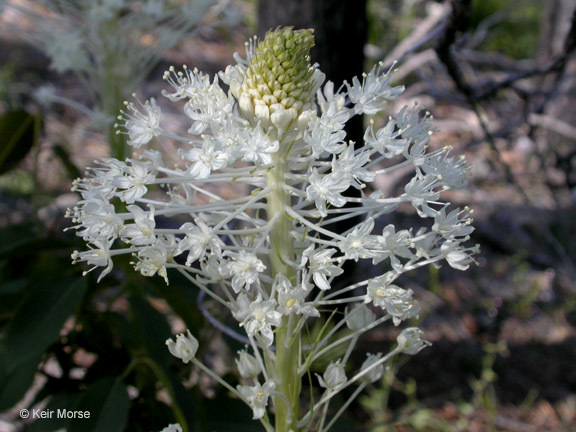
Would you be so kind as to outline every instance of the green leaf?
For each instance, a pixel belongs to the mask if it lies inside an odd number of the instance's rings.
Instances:
[[[205,404],[206,408],[206,415],[209,420],[209,431],[228,432],[234,432],[238,431],[249,432],[262,432],[262,427],[260,422],[252,420],[253,413],[251,409],[242,401],[228,397],[222,392],[218,392],[220,393],[216,398],[208,400]],[[223,407],[225,407],[225,415],[223,415]]]
[[[60,280],[37,282],[32,287],[27,297],[17,310],[16,314],[9,327],[5,345],[8,358],[8,370],[15,368],[19,365],[43,353],[50,345],[58,340],[60,336],[60,331],[66,320],[73,312],[82,299],[87,285],[85,279],[71,278],[65,278]]]
[[[77,178],[83,177],[82,173],[72,161],[68,151],[63,145],[57,144],[52,149],[55,155],[60,161],[64,167],[70,179],[73,180]]]
[[[35,143],[38,135],[36,129],[38,122],[36,116],[30,114],[23,110],[7,111],[0,119],[0,175],[15,167],[28,153]]]
[[[167,323],[166,318],[155,309],[146,301],[138,297],[130,297],[130,305],[132,313],[132,319],[138,330],[141,345],[144,346],[148,354],[152,358],[158,363],[165,367],[169,366],[172,358],[166,346],[165,341],[172,336],[170,328]]]
[[[39,364],[41,359],[41,355],[28,359],[27,361],[20,363],[18,367],[10,371],[8,370],[7,357],[6,352],[0,352],[0,412],[9,409],[21,400],[32,384]]]
[[[153,369],[156,376],[168,390],[176,406],[176,411],[180,412],[185,418],[187,425],[182,425],[185,430],[189,425],[191,430],[198,430],[196,408],[189,391],[183,386],[181,377],[173,373],[170,369],[170,365],[174,360],[167,348],[165,343],[167,339],[173,337],[165,317],[156,310],[143,298],[130,296],[131,315],[142,345],[151,361],[150,365]]]
[[[166,301],[174,312],[185,322],[187,328],[194,334],[198,334],[203,325],[203,316],[197,306],[196,301],[198,290],[191,287],[190,284],[183,281],[179,283],[177,275],[171,276],[171,285],[159,284],[153,284],[151,285],[157,295]]]
[[[83,412],[89,414],[89,418],[83,418],[71,419],[66,430],[69,432],[122,432],[125,428],[127,422],[130,405],[130,401],[126,386],[114,377],[110,377],[101,379],[92,385],[87,391],[83,393],[77,405],[73,408],[75,412]]]
[[[54,250],[71,247],[71,242],[62,239],[43,237],[36,234],[29,223],[24,225],[14,225],[0,230],[0,237],[2,241],[0,245],[0,259],[13,258],[19,256],[23,256],[36,254],[40,251]]]
[[[6,282],[0,283],[0,319],[8,318],[13,316],[23,297],[23,293],[28,284],[25,279],[16,279],[14,280],[10,280]]]

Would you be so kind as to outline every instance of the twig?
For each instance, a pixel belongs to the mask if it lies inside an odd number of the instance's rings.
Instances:
[[[215,318],[207,309],[204,304],[204,302],[206,295],[205,291],[200,291],[197,297],[197,303],[200,310],[204,317],[216,328],[221,331],[225,334],[234,339],[245,344],[251,344],[248,338],[239,333],[238,333]]]
[[[545,128],[551,130],[560,134],[566,137],[576,140],[576,127],[554,117],[548,115],[536,114],[534,113],[529,115],[528,120],[529,124],[536,126]]]
[[[503,168],[506,179],[519,193],[526,204],[532,201],[525,190],[516,182],[510,166],[503,161],[499,150],[496,145],[495,140],[480,113],[479,101],[488,98],[501,89],[511,87],[513,83],[527,77],[550,72],[557,72],[556,81],[552,91],[555,91],[565,72],[568,59],[571,54],[576,48],[576,9],[573,14],[571,27],[565,40],[562,53],[542,67],[510,75],[507,79],[497,83],[490,83],[481,94],[468,83],[452,52],[452,48],[456,42],[458,32],[467,29],[469,24],[468,17],[471,7],[471,0],[451,0],[452,13],[448,16],[445,31],[436,49],[439,60],[443,63],[456,88],[465,96],[467,101],[474,110],[486,137],[488,143]],[[576,273],[576,267],[564,247],[547,228],[543,227],[545,237],[567,267]],[[550,93],[539,108],[543,111],[545,105],[550,99]],[[540,158],[542,168],[545,169],[543,159]]]
[[[385,65],[381,70],[388,70],[396,62],[401,63],[405,60],[407,56],[415,52],[426,44],[439,38],[443,34],[446,18],[448,14],[448,9],[444,7],[442,11],[431,15],[417,26],[414,32],[398,45],[382,60]]]

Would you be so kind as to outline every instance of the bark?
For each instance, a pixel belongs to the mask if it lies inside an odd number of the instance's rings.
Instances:
[[[281,0],[259,0],[258,9],[258,35],[261,39],[268,30],[281,26],[292,26],[296,28],[314,28],[316,46],[311,51],[312,63],[318,63],[321,70],[326,74],[327,80],[334,82],[337,89],[345,81],[350,82],[354,76],[361,76],[364,70],[364,48],[367,38],[367,23],[366,0]],[[355,116],[348,121],[346,128],[347,138],[360,145],[363,139],[363,120],[361,116]],[[338,282],[344,286],[354,280],[356,271],[352,261],[347,261],[344,267],[346,277],[341,277]],[[344,232],[361,221],[358,217],[337,223],[333,228],[337,232]],[[347,192],[348,196],[360,197],[359,192],[351,187]]]
[[[320,65],[320,69],[327,75],[327,79],[333,81],[337,87],[346,80],[350,81],[353,76],[361,76],[363,71],[364,57],[364,47],[367,35],[366,0],[283,0],[279,2],[275,0],[259,0],[258,9],[258,34],[261,39],[268,30],[281,26],[293,26],[297,28],[314,28],[316,44],[311,53],[312,63],[316,62]],[[360,143],[362,137],[362,120],[359,116],[349,121],[348,135],[350,139]]]

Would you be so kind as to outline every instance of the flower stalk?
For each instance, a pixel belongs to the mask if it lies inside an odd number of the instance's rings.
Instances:
[[[279,214],[270,233],[271,253],[270,260],[271,276],[282,275],[292,282],[296,280],[295,269],[287,264],[287,261],[294,261],[294,253],[293,238],[291,238],[292,224],[288,216],[286,209],[290,207],[290,197],[285,188],[286,162],[278,152],[273,160],[274,166],[267,175],[267,186],[272,190],[268,200],[267,210],[269,217]],[[285,400],[275,399],[276,414],[275,427],[276,432],[286,432],[294,428],[292,422],[298,415],[298,404],[300,392],[300,383],[298,372],[300,345],[300,337],[292,337],[291,317],[283,317],[281,325],[276,332],[276,363],[275,368],[278,372],[279,392],[285,396]]]

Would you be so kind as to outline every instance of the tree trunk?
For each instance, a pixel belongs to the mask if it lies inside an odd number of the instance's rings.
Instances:
[[[327,78],[335,83],[337,88],[346,80],[350,81],[353,76],[360,76],[363,72],[364,60],[364,46],[366,42],[367,34],[366,0],[283,0],[279,2],[275,0],[259,0],[258,9],[258,34],[261,39],[266,32],[279,26],[293,26],[297,28],[314,28],[316,45],[311,51],[312,63],[317,62]],[[355,117],[348,124],[348,138],[360,143],[363,135],[361,117]]]
[[[354,76],[360,77],[364,71],[364,48],[367,38],[367,25],[366,0],[283,0],[279,2],[275,0],[258,0],[258,37],[263,38],[266,32],[279,26],[292,26],[298,29],[313,28],[316,44],[311,53],[312,63],[318,63],[321,70],[326,74],[327,80],[334,82],[337,90],[346,81],[350,82]],[[363,139],[363,120],[361,116],[353,116],[346,125],[347,139],[360,144]],[[336,288],[350,284],[355,280],[356,269],[353,262],[349,260],[344,267],[344,277],[339,278]],[[332,228],[337,232],[343,232],[360,222],[359,217],[339,222]],[[345,194],[349,196],[360,197],[359,191],[351,187]]]

